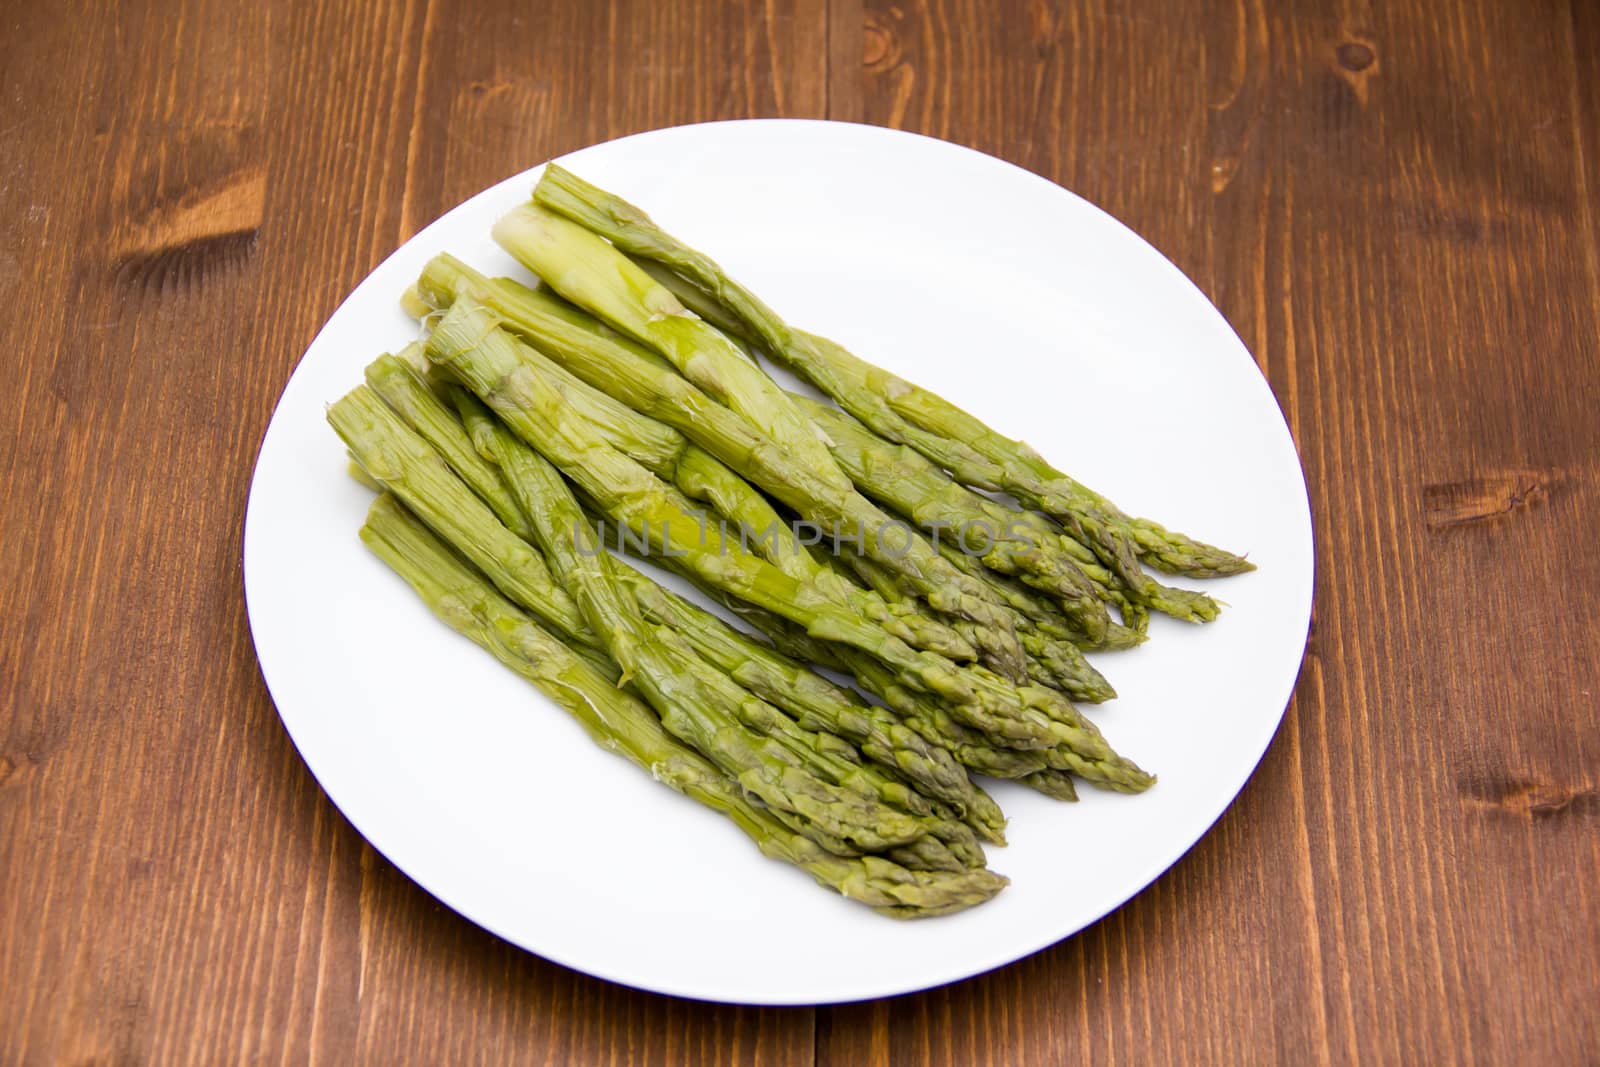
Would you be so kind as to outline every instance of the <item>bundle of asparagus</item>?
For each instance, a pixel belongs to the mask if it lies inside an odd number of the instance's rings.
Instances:
[[[531,199],[495,226],[494,238],[539,279],[538,287],[485,276],[446,254],[432,260],[402,302],[430,330],[425,342],[372,362],[361,384],[327,413],[363,479],[381,489],[360,535],[450,626],[481,645],[580,720],[596,740],[734,821],[768,855],[801,867],[820,883],[896,918],[938,915],[982,903],[1007,883],[988,869],[982,843],[1004,844],[1005,816],[973,774],[1014,780],[1053,798],[1076,799],[1076,781],[1131,794],[1155,779],[1115,751],[1073,702],[1105,702],[1115,691],[1084,654],[1143,642],[1150,610],[1205,623],[1220,610],[1209,596],[1161,584],[1142,567],[1207,578],[1251,569],[1244,559],[1128,514],[957,407],[785,322],[708,258],[666,235],[640,210],[551,164]],[[616,554],[624,548],[687,579],[750,626],[741,629],[664,587]],[[837,407],[786,391],[764,371],[764,355],[817,386]],[[846,674],[862,692],[829,680],[819,668]]]

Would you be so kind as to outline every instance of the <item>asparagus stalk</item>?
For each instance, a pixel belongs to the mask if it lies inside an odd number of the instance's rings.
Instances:
[[[698,395],[695,412],[680,410],[674,420],[616,387],[615,372],[599,382],[574,365],[567,369],[635,408],[666,422],[811,521],[851,539],[857,549],[905,575],[934,608],[978,623],[985,657],[997,669],[1017,679],[1024,675],[1021,649],[985,590],[931,552],[903,552],[881,535],[896,522],[857,492],[837,467],[816,431],[765,373],[707,325],[684,312],[675,299],[604,242],[559,217],[530,207],[514,212],[495,227],[496,240],[566,295],[629,335],[649,341],[683,373],[683,379],[631,357],[637,354],[590,330],[584,344],[632,366],[632,377],[647,371],[658,388],[671,378],[681,401],[687,389]],[[570,313],[544,315],[534,343],[562,363],[550,326],[560,334],[575,328]],[[555,302],[553,298],[514,301],[522,312]],[[418,285],[425,297],[432,287],[426,277]],[[458,279],[467,280],[459,265],[450,264]],[[704,425],[714,408],[717,425]],[[504,316],[500,300],[489,305]]]
[[[1071,776],[1062,772],[1048,768],[1025,776],[1019,781],[1040,792],[1059,800],[1072,802],[1078,799],[1077,791]]]
[[[1090,663],[1077,646],[1069,641],[1056,641],[1037,632],[1028,631],[1018,635],[1030,657],[1030,672],[1036,683],[1059,691],[1072,700],[1087,703],[1101,703],[1115,698],[1116,692],[1107,679]]]
[[[557,465],[612,518],[659,541],[660,551],[689,565],[701,579],[740,598],[798,623],[814,636],[854,646],[893,667],[902,681],[951,701],[956,713],[975,726],[1023,747],[1050,743],[1042,722],[1013,691],[987,672],[959,669],[945,657],[913,649],[884,630],[837,606],[831,597],[725,542],[717,531],[693,520],[688,503],[637,463],[609,447],[584,421],[573,416],[516,354],[517,342],[494,326],[494,317],[468,301],[459,301],[436,327],[427,347],[428,357],[446,368],[488,403],[512,431]]]
[[[1061,691],[1072,699],[1093,703],[1103,702],[1115,698],[1115,691],[1102,674],[1088,662],[1080,649],[1069,639],[1058,639],[1040,631],[1032,621],[1016,612],[1014,624],[1020,640],[1029,657],[1027,667],[1032,681]],[[890,602],[899,594],[893,577],[865,559],[850,559],[850,566],[868,585]],[[971,573],[978,576],[985,573],[978,560],[948,545],[950,555],[972,565]]]
[[[622,569],[640,606],[655,605],[655,621],[683,631],[702,656],[709,650],[712,661],[735,677],[766,682],[748,688],[776,704],[783,697],[800,700],[796,715],[805,714],[818,724],[810,727],[858,736],[870,753],[877,753],[888,767],[910,772],[911,779],[930,786],[929,795],[952,802],[960,812],[971,804],[974,787],[946,752],[924,743],[880,710],[843,697],[846,691],[731,630],[714,617],[672,596],[635,571]],[[475,484],[494,484],[505,490],[500,471],[481,457],[469,434],[435,396],[433,389],[412,374],[400,378],[422,389],[407,389],[405,409],[431,431],[431,437],[451,442],[466,441],[467,450],[451,449],[447,459],[452,467],[494,476],[492,483],[480,476]],[[521,559],[505,539],[486,535],[467,539],[468,545],[489,542],[502,550],[487,562],[499,574],[497,582],[526,596],[529,582],[501,568],[501,559]],[[385,379],[407,368],[403,361],[388,357],[369,370],[369,378]],[[573,650],[613,678],[617,671],[604,656],[581,644]],[[392,442],[367,434],[368,454],[403,447],[408,439],[395,432]],[[571,639],[579,638],[572,617],[557,617],[556,626]],[[458,405],[477,402],[456,385],[448,386]],[[442,511],[430,496],[414,497],[427,511]],[[534,589],[549,581],[548,573],[534,566]],[[998,827],[988,835],[1003,844]],[[839,705],[828,712],[829,693]],[[524,510],[510,500],[519,517]]]
[[[733,280],[713,261],[666,234],[639,209],[554,165],[547,167],[535,191],[535,202],[592,230],[628,254],[655,261],[676,272],[714,298],[764,350],[807,379],[883,437],[915,448],[966,483],[989,489],[1003,489],[1072,526],[1083,516],[1092,516],[1091,531],[1109,556],[1119,556],[1128,545],[1157,568],[1198,577],[1239,573],[1254,567],[1241,557],[1168,530],[1149,520],[1129,518],[1106,500],[1054,468],[1030,448],[995,431],[952,403],[859,359],[835,343],[793,329],[749,291]]]
[[[1093,643],[1103,641],[1110,621],[1106,608],[1077,564],[1052,538],[1038,536],[1021,515],[958,484],[914,449],[884,442],[848,414],[808,398],[796,397],[797,405],[817,422],[829,439],[831,451],[843,469],[866,494],[930,530],[934,538],[954,539],[964,553],[979,556],[984,564],[1000,573],[1012,575],[1055,599]]]
[[[727,625],[712,614],[671,593],[638,572],[619,568],[620,579],[630,588],[647,619],[683,634],[701,655],[758,696],[786,710],[807,728],[827,731],[856,743],[866,757],[900,772],[928,796],[945,803],[962,815],[974,806],[974,788],[966,773],[947,751],[903,726],[891,712],[861,700],[852,692]]]
[[[508,474],[507,482],[532,525],[536,542],[625,676],[657,711],[668,731],[691,745],[771,806],[799,818],[823,846],[839,850],[838,840],[871,852],[909,843],[926,832],[918,820],[886,808],[878,799],[884,779],[861,766],[843,741],[801,729],[766,702],[758,700],[695,655],[692,649],[669,631],[646,624],[634,600],[614,575],[614,563],[560,476],[545,459],[516,441],[485,413],[470,428],[476,444]],[[904,804],[917,795],[902,787],[893,799]]]
[[[439,453],[456,473],[511,531],[526,540],[532,531],[494,468],[479,457],[460,422],[418,370],[403,358],[384,353],[365,369],[365,381],[387,406],[399,415]]]
[[[1053,640],[1071,643],[1090,650],[1115,650],[1136,647],[1146,639],[1144,633],[1113,621],[1100,642],[1093,642],[1061,612],[1055,604],[1015,580],[985,569],[979,561],[961,552],[955,546],[942,543],[938,548],[953,564],[989,583],[1023,622],[1018,624],[1019,633],[1034,632]],[[1104,600],[1127,612],[1127,602],[1117,600],[1109,591],[1099,590]]]
[[[719,667],[727,656],[704,658],[697,653],[701,643],[675,627],[658,625],[643,631],[642,615],[635,615],[645,582],[629,582],[622,574],[633,574],[601,551],[596,559],[583,559],[568,538],[588,522],[555,469],[502,426],[477,399],[458,389],[458,408],[478,450],[499,467],[523,511],[531,517],[538,541],[582,605],[591,597],[590,624],[615,638],[622,624],[656,643],[648,649],[677,662],[681,674],[693,675],[745,725],[789,748],[792,757],[836,785],[847,786],[914,815],[930,816],[935,813],[928,801],[894,773],[886,774],[875,766],[862,766],[861,752],[827,730],[817,730],[791,719]],[[982,853],[965,828],[941,826],[937,819],[925,827],[965,860]],[[600,629],[594,620],[599,613],[612,620],[610,629]],[[705,625],[694,630],[704,639]]]
[[[668,735],[650,709],[587,664],[509,603],[388,495],[377,499],[361,532],[363,541],[407,582],[442,620],[531,682],[578,721],[598,744],[624,756],[661,782],[729,818],[770,857],[798,866],[822,885],[894,917],[913,918],[958,911],[989,899],[1007,883],[1003,877],[982,869],[937,872],[913,871],[877,856],[843,857],[829,854],[748,799],[742,789],[710,763]]]
[[[424,439],[414,431],[367,386],[359,386],[328,409],[329,422],[370,477],[405,503],[407,507],[489,576],[506,595],[536,614],[541,621],[591,647],[597,642],[572,598],[552,577],[541,554],[505,526]]]

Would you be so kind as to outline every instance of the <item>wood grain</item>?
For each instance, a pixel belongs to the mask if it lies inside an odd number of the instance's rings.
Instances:
[[[0,423],[0,1055],[5,1063],[370,1062],[997,1064],[1096,1062],[1600,1062],[1600,677],[1600,556],[1589,550],[1600,481],[1600,9],[1581,0],[1441,0],[1436,4],[1238,0],[856,0],[287,3],[22,1],[0,11],[0,284],[16,297],[0,328],[10,418]],[[1085,933],[1001,971],[930,993],[845,1007],[763,1011],[674,1001],[591,980],[507,946],[449,913],[367,848],[320,792],[280,728],[255,667],[240,593],[239,530],[256,445],[292,364],[342,296],[389,251],[445,208],[520,167],[595,141],[658,125],[752,115],[826,116],[916,129],[1002,156],[1073,188],[1142,232],[1214,298],[1258,359],[1295,431],[1312,490],[1319,558],[1316,619],[1295,702],[1255,778],[1211,834],[1148,891]]]

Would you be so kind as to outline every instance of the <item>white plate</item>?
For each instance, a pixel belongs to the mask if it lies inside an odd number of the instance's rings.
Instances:
[[[597,747],[553,704],[442,624],[356,540],[369,495],[347,477],[344,450],[323,419],[324,407],[359,382],[366,361],[417,336],[396,300],[431,255],[447,249],[493,273],[521,273],[487,236],[494,219],[529,195],[537,167],[474,196],[411,239],[359,285],[317,336],[285,388],[260,451],[245,524],[244,572],[249,614],[263,673],[294,743],[329,796],[372,845],[441,901],[499,936],[564,965],[637,987],[709,1000],[770,1004],[842,1002],[932,987],[1010,962],[1080,930],[1134,895],[1193,846],[1241,788],[1275,732],[1297,676],[1310,614],[1313,557],[1307,494],[1292,440],[1268,386],[1226,320],[1172,264],[1113,218],[1048,181],[973,150],[887,129],[811,121],[741,121],[665,129],[590,147],[561,162],[642,206],[670,231],[713,255],[788,318],[965,405],[1130,510],[1251,556],[1259,572],[1207,585],[1230,605],[1218,623],[1196,628],[1157,618],[1143,649],[1095,657],[1122,696],[1090,712],[1117,748],[1161,776],[1152,791],[1133,799],[1090,790],[1073,806],[1000,784],[992,790],[1010,816],[1009,847],[990,849],[991,865],[1014,881],[996,900],[954,917],[899,924],[815,886],[803,873],[763,858],[735,828]]]

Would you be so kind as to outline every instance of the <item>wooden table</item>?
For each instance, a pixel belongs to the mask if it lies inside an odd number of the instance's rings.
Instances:
[[[935,0],[303,3],[139,0],[98,6],[18,0],[0,11],[0,247],[6,399],[0,449],[0,1061],[21,1063],[442,1062],[801,1064],[1144,1062],[1600,1063],[1600,623],[1600,349],[1600,6],[1587,1]],[[1209,836],[1153,887],[1092,929],[1003,971],[921,995],[837,1008],[747,1011],[634,992],[545,963],[459,920],[372,852],[322,795],[280,726],[256,668],[241,595],[239,529],[255,451],[281,386],[320,323],[378,260],[438,213],[506,174],[583,145],[651,127],[736,116],[823,116],[911,128],[988,151],[1059,181],[1131,224],[1194,278],[1241,332],[1290,419],[1311,487],[1319,556],[1315,626],[1294,703],[1259,772]]]

